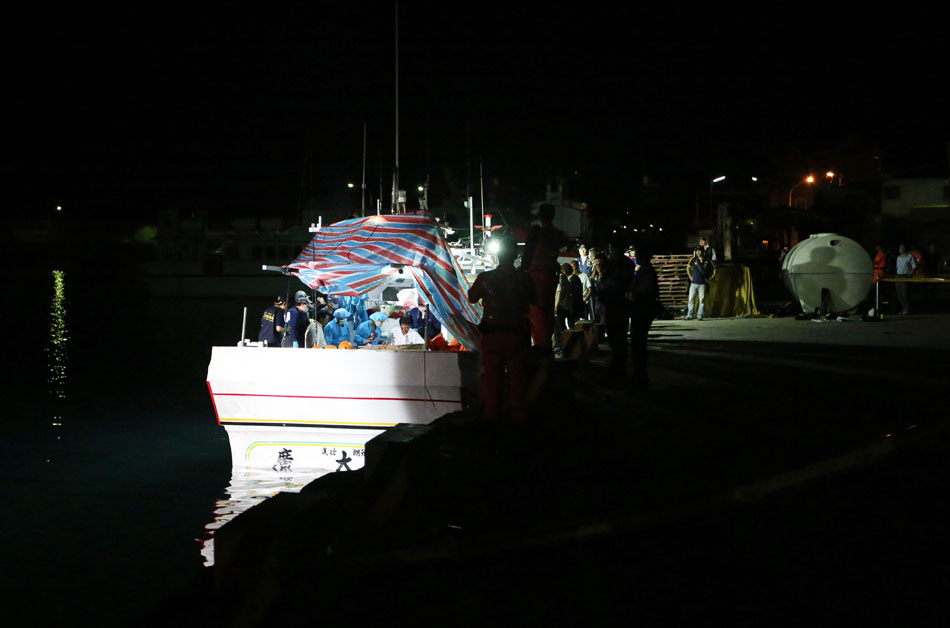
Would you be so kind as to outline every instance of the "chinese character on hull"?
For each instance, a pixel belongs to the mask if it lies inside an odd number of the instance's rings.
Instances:
[[[277,462],[272,466],[273,470],[281,472],[282,471],[290,471],[293,459],[291,450],[284,448],[279,453]]]

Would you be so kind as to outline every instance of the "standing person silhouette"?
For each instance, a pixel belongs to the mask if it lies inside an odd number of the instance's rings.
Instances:
[[[479,329],[482,333],[483,389],[483,419],[496,422],[501,418],[506,378],[508,386],[507,398],[513,424],[522,424],[526,418],[526,371],[531,329],[529,321],[529,309],[535,300],[534,285],[530,274],[513,266],[517,251],[515,243],[507,238],[499,241],[498,266],[493,270],[479,274],[468,292],[468,300],[473,303],[481,301],[484,309]]]
[[[696,248],[692,257],[687,264],[687,271],[690,281],[687,312],[685,316],[686,321],[693,318],[695,313],[696,320],[703,320],[705,311],[705,298],[709,282],[715,274],[715,269],[711,262],[705,258],[704,249]],[[694,302],[697,306],[694,311]]]
[[[562,232],[553,226],[555,207],[550,204],[543,204],[538,208],[539,225],[533,227],[528,235],[523,253],[521,268],[528,271],[534,285],[535,301],[530,308],[531,338],[534,346],[541,348],[547,354],[553,355],[553,342],[555,307],[555,297],[560,269],[557,259],[564,237]]]
[[[611,352],[610,373],[613,378],[621,380],[625,377],[628,353],[628,334],[630,319],[629,303],[625,294],[635,275],[633,261],[625,255],[622,245],[617,242],[611,242],[608,248],[609,255],[600,286],[600,296],[603,303],[607,339]]]
[[[914,256],[907,252],[905,245],[901,243],[898,250],[898,255],[895,262],[895,266],[896,274],[899,279],[908,279],[913,275],[916,270],[917,266]],[[897,297],[900,307],[899,315],[905,315],[909,314],[909,302],[908,287],[907,283],[903,281],[896,282],[896,291]]]
[[[650,328],[654,319],[662,309],[659,299],[659,288],[657,274],[651,262],[652,252],[647,248],[642,247],[637,250],[639,266],[627,292],[627,298],[630,302],[631,332],[631,354],[633,362],[633,370],[632,386],[637,389],[645,389],[649,387],[647,364],[647,342]]]

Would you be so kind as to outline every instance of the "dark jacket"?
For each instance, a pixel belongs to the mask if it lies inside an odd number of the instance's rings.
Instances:
[[[627,289],[626,298],[631,304],[631,313],[635,316],[654,318],[663,310],[659,300],[659,290],[658,279],[655,269],[649,261],[641,264],[639,269]]]
[[[707,284],[713,273],[713,267],[712,263],[704,258],[701,260],[697,257],[692,257],[689,262],[688,271],[691,283],[696,284]]]

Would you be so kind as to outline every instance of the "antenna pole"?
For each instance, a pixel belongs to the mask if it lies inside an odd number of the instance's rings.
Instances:
[[[395,4],[395,112],[395,156],[393,178],[392,203],[392,213],[398,213],[399,167],[399,40],[398,17],[398,0]]]
[[[362,174],[361,197],[361,215],[365,217],[366,203],[366,156],[367,134],[367,125],[364,121],[363,136],[363,155]]]
[[[480,187],[481,209],[482,238],[481,240],[483,245],[484,245],[486,237],[485,212],[484,203],[484,195],[483,172],[483,167],[482,160],[480,157]]]

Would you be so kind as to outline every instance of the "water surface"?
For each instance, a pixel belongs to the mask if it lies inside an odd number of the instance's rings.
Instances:
[[[245,304],[252,322],[264,305],[252,301],[209,299],[152,299],[130,269],[85,258],[40,266],[6,268],[7,295],[26,299],[17,316],[24,332],[16,333],[18,325],[8,326],[7,376],[2,379],[5,404],[0,453],[5,464],[0,515],[3,599],[10,619],[40,625],[87,620],[100,626],[127,625],[194,581],[212,560],[209,539],[215,527],[277,490],[300,490],[303,478],[233,478],[226,434],[216,423],[205,380],[211,345],[237,343]],[[8,300],[7,312],[17,312],[16,304]]]

